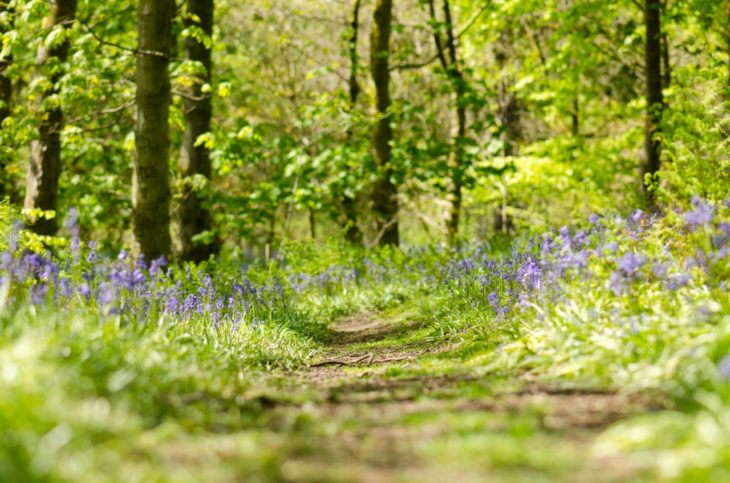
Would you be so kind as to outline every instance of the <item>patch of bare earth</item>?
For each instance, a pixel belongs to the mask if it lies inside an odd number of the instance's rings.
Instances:
[[[458,478],[462,481],[511,481],[526,468],[514,468],[515,473],[503,478],[478,465],[452,466],[433,463],[421,450],[426,444],[453,436],[453,429],[445,418],[472,415],[492,415],[484,425],[484,432],[500,433],[507,430],[499,419],[522,414],[537,414],[541,433],[554,435],[586,458],[583,470],[565,479],[569,481],[622,481],[634,471],[622,462],[588,460],[587,448],[600,430],[618,420],[645,409],[650,401],[617,393],[555,387],[525,382],[520,390],[508,392],[489,392],[489,379],[467,371],[439,375],[431,373],[420,376],[389,376],[388,368],[396,366],[416,367],[421,357],[446,350],[450,347],[412,343],[376,344],[419,327],[417,322],[394,321],[368,313],[345,318],[334,324],[330,347],[306,369],[290,374],[294,390],[306,391],[313,396],[300,408],[318,420],[331,422],[333,430],[315,454],[288,463],[293,480],[310,481],[309,476],[326,466],[328,478],[313,478],[317,481],[443,481],[449,478]],[[465,396],[463,386],[484,384],[484,396]],[[424,417],[418,424],[403,424],[408,417]],[[531,481],[545,481],[537,472]],[[344,473],[330,471],[341,467]]]

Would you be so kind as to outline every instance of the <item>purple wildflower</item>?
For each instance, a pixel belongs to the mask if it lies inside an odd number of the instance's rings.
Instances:
[[[530,290],[540,289],[539,288],[542,277],[542,270],[538,263],[533,258],[529,258],[520,268],[517,274],[517,278],[522,285]]]
[[[693,210],[686,212],[684,216],[685,223],[686,223],[691,231],[696,231],[701,226],[705,226],[710,225],[714,217],[715,208],[707,202],[696,196],[692,200]]]
[[[615,294],[613,295],[619,296],[625,293],[627,287],[625,278],[620,272],[615,271],[610,274],[609,280],[609,286],[610,290]]]
[[[667,275],[669,267],[669,265],[665,263],[659,262],[652,267],[652,272],[654,276],[660,279],[664,279]]]
[[[95,241],[91,241],[90,243],[89,241],[89,252],[87,258],[87,262],[92,263],[94,263],[97,259],[97,244]]]
[[[17,250],[18,246],[18,241],[20,232],[23,226],[21,222],[16,220],[13,224],[12,228],[10,231],[8,243],[8,253],[13,253]]]
[[[44,283],[36,285],[31,288],[31,299],[33,304],[37,306],[43,305],[47,299],[48,289],[48,285]]]
[[[74,207],[70,208],[68,213],[64,224],[67,229],[71,232],[71,247],[75,260],[77,260],[79,253],[80,249],[79,228],[79,214],[78,210]]]
[[[644,216],[644,214],[642,210],[641,209],[637,209],[632,215],[630,219],[634,224],[640,224]]]
[[[491,292],[487,297],[487,299],[490,304],[494,310],[497,310],[499,305],[499,301],[498,296],[496,292]]]
[[[626,278],[632,280],[637,278],[640,270],[647,262],[647,258],[643,255],[630,252],[617,260],[617,264],[618,268]]]
[[[599,246],[596,251],[597,257],[601,258],[606,255],[612,255],[616,253],[618,249],[618,242],[611,242],[606,244]]]
[[[691,282],[692,279],[690,275],[686,273],[680,273],[676,274],[670,275],[666,282],[667,288],[674,291],[687,285]]]

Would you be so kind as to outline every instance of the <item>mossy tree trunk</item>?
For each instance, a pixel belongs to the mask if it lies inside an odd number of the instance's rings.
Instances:
[[[447,232],[449,240],[454,241],[458,235],[463,194],[464,176],[464,143],[466,138],[467,124],[467,105],[466,101],[467,87],[464,74],[458,54],[456,38],[454,32],[454,24],[449,0],[443,0],[442,4],[443,16],[443,25],[446,35],[444,40],[441,35],[434,0],[429,0],[429,12],[435,28],[433,35],[439,60],[451,83],[455,102],[454,109],[456,120],[456,132],[453,139],[449,162],[449,168],[451,176],[451,183],[449,191],[449,197],[450,207],[447,222]]]
[[[27,172],[24,208],[30,213],[36,210],[57,211],[58,186],[61,169],[61,133],[63,126],[63,111],[61,105],[52,102],[48,99],[59,92],[58,84],[63,75],[70,48],[70,39],[67,35],[74,21],[77,8],[77,0],[55,0],[50,3],[50,13],[43,23],[47,30],[62,30],[60,37],[49,46],[46,42],[42,42],[38,51],[37,63],[38,75],[45,75],[48,79],[48,88],[39,96],[38,103],[39,123],[37,139],[31,142],[31,153]],[[58,229],[57,218],[39,217],[30,215],[28,219],[29,228],[38,234],[47,235],[54,235]]]
[[[659,138],[661,134],[661,125],[664,107],[664,102],[662,90],[662,41],[661,22],[662,2],[657,0],[645,0],[644,10],[646,33],[645,58],[647,112],[645,134],[645,158],[641,172],[641,179],[647,201],[651,205],[655,204],[655,193],[656,175],[660,169],[661,155],[661,142]]]
[[[348,42],[348,49],[350,65],[350,74],[348,82],[350,107],[351,111],[355,111],[361,90],[358,80],[359,62],[358,48],[360,28],[360,22],[359,17],[362,4],[362,0],[355,0],[353,7],[352,18],[350,26],[351,30]],[[347,193],[343,193],[341,201],[342,208],[340,216],[340,223],[345,229],[345,240],[355,243],[362,243],[363,235],[357,223],[357,210],[355,197]],[[347,131],[347,142],[351,140],[353,135],[352,128]]]
[[[172,24],[175,12],[174,0],[139,0],[138,13],[137,91],[136,95],[137,115],[135,130],[136,150],[133,178],[133,218],[136,249],[150,260],[163,256],[169,256],[171,247],[170,224],[169,147],[170,143],[169,134],[170,86],[169,63],[172,44]]]
[[[0,54],[0,125],[10,114],[12,95],[12,83],[10,78],[7,73],[8,68],[12,65],[13,58],[11,53],[4,55]],[[14,22],[14,11],[9,5],[9,0],[0,0],[0,36],[3,36],[12,30]]]
[[[12,54],[0,55],[0,129],[2,129],[2,124],[11,113],[12,93],[12,82],[7,72],[13,61]],[[0,0],[0,36],[3,36],[13,28],[14,18],[14,11],[9,5],[9,0]],[[0,153],[0,200],[9,195],[12,190],[6,177],[6,153]]]
[[[209,132],[211,127],[212,107],[210,91],[202,86],[210,86],[212,79],[211,41],[213,32],[214,0],[187,0],[187,15],[185,21],[187,27],[198,27],[207,38],[205,42],[193,35],[185,39],[184,44],[186,58],[190,61],[195,62],[201,70],[197,79],[187,91],[183,106],[186,123],[186,129],[184,134],[180,159],[180,174],[184,179],[197,175],[202,176],[210,181],[212,174],[209,148],[203,143],[196,143],[200,136]],[[205,260],[217,252],[217,243],[214,238],[204,242],[195,242],[193,237],[204,232],[210,231],[212,227],[210,212],[200,194],[194,190],[190,182],[185,182],[180,209],[180,233],[181,257],[186,260],[199,262]]]
[[[727,70],[728,76],[727,78],[728,88],[730,88],[730,0],[728,0],[726,7],[726,24],[725,28],[726,42],[727,42],[726,47],[727,48],[726,53],[728,56]]]
[[[375,0],[374,21],[371,42],[371,71],[376,90],[376,102],[377,118],[372,141],[372,149],[375,162],[379,172],[372,191],[372,201],[377,231],[377,242],[382,245],[399,245],[398,209],[397,188],[392,179],[394,172],[391,162],[393,133],[391,113],[389,53],[390,45],[393,4],[392,0]]]

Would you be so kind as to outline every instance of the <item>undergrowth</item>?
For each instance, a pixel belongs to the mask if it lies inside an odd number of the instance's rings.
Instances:
[[[165,260],[135,261],[124,252],[109,258],[79,241],[73,217],[65,224],[69,237],[52,245],[53,254],[10,222],[11,211],[4,204],[1,227],[6,239],[0,269],[0,384],[0,479],[9,481],[102,479],[120,480],[131,470],[134,479],[164,478],[170,474],[155,463],[156,448],[147,440],[172,434],[184,439],[196,434],[252,432],[269,424],[266,402],[244,396],[262,372],[300,368],[328,342],[331,322],[345,315],[364,311],[377,312],[408,305],[425,323],[423,337],[460,344],[452,356],[479,372],[521,375],[566,386],[661,395],[662,410],[619,423],[603,433],[594,448],[597,455],[630,455],[665,479],[720,480],[730,477],[730,450],[724,437],[730,429],[730,301],[727,296],[730,270],[730,207],[697,199],[689,211],[651,215],[638,211],[627,217],[595,217],[581,225],[515,241],[508,247],[475,246],[372,250],[355,249],[338,243],[290,245],[276,261],[169,266]],[[271,475],[277,473],[259,451],[251,457]]]

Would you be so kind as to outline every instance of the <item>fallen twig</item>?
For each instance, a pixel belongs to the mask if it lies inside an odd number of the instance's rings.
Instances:
[[[378,364],[403,361],[406,360],[413,360],[416,356],[411,355],[396,357],[375,359],[372,352],[365,355],[352,359],[331,359],[318,362],[309,365],[309,367],[319,367],[331,365],[349,366],[361,363],[366,360],[365,365],[374,364]]]
[[[333,359],[322,361],[309,365],[309,367],[320,367],[330,365],[343,365],[341,366],[353,365],[363,361],[366,359],[369,359],[368,364],[372,361],[373,357],[373,353],[369,353],[355,359],[350,360],[338,359]]]

